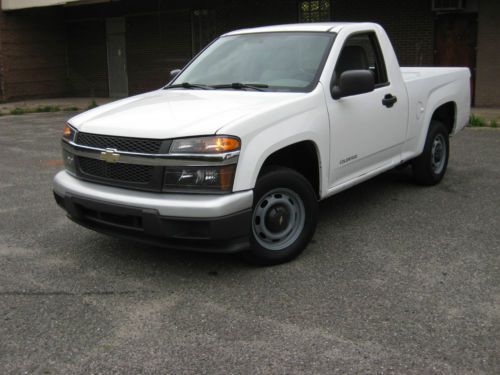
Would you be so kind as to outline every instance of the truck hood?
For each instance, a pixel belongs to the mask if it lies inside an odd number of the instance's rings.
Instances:
[[[80,131],[97,134],[160,139],[215,134],[219,128],[232,124],[241,119],[295,99],[302,93],[286,93],[258,92],[227,90],[196,90],[172,89],[170,90],[159,90],[113,102],[83,113],[70,119],[69,123]]]

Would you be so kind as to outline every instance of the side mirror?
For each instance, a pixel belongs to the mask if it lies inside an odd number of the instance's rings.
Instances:
[[[172,80],[177,77],[182,70],[180,69],[175,69],[170,71],[170,79]]]
[[[343,97],[357,95],[370,92],[375,89],[375,84],[374,77],[372,72],[368,70],[348,70],[341,74],[336,85],[332,87],[331,94],[333,99],[337,100]]]

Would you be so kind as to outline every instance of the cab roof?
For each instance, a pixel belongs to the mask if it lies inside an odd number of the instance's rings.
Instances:
[[[332,32],[337,33],[342,27],[350,25],[367,25],[367,23],[339,22],[329,22],[327,23],[303,23],[291,24],[268,26],[244,29],[232,31],[225,34],[225,36],[230,35],[248,34],[255,33],[278,32]]]

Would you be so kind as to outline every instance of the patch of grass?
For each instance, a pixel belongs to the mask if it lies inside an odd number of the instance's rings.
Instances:
[[[27,110],[19,107],[17,107],[13,109],[8,112],[12,115],[21,115],[27,113],[26,111]]]
[[[59,106],[56,106],[46,105],[44,106],[39,106],[35,108],[34,108],[32,112],[37,113],[55,112],[59,112],[61,110]]]
[[[499,127],[498,126],[498,124],[496,120],[491,120],[490,123],[490,127],[495,128]]]
[[[486,127],[487,125],[487,121],[483,118],[482,117],[471,114],[469,121],[469,126],[474,127]]]
[[[98,105],[95,99],[92,99],[92,100],[87,107],[88,110],[98,107]]]
[[[21,115],[29,113],[42,113],[57,112],[61,111],[60,106],[55,106],[48,105],[44,106],[40,106],[32,108],[26,108],[16,107],[8,112],[12,115]]]
[[[81,110],[75,106],[66,107],[62,108],[56,105],[40,105],[36,107],[17,107],[11,110],[6,113],[0,111],[0,117],[7,114],[14,115],[21,115],[31,113],[53,113],[63,111],[71,111],[75,112]]]

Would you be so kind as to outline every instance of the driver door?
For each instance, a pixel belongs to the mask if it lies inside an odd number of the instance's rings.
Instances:
[[[331,125],[330,181],[330,187],[333,188],[372,171],[388,166],[400,157],[401,149],[405,137],[407,118],[404,106],[406,102],[406,93],[402,82],[393,83],[388,75],[377,37],[375,32],[354,33],[346,39],[336,63],[331,85],[333,87],[338,77],[344,72],[350,70],[370,70],[375,77],[375,90],[367,93],[341,98],[337,100],[328,95],[327,102]]]

